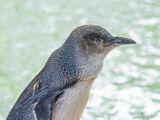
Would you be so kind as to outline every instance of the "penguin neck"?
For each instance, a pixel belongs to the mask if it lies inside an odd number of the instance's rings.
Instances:
[[[67,73],[69,78],[73,78],[72,77],[79,79],[91,79],[96,77],[101,70],[103,66],[103,62],[104,58],[103,56],[98,56],[90,55],[86,54],[84,50],[81,49],[80,45],[78,45],[73,43],[71,44],[65,44],[63,45],[61,50],[63,51],[61,56],[65,56],[60,60],[64,61],[66,62],[61,62],[64,64],[62,65],[66,67],[66,73]]]

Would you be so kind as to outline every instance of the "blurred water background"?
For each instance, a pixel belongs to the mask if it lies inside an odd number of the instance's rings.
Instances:
[[[134,46],[122,46],[112,51],[108,56],[103,70],[96,81],[91,92],[91,97],[83,115],[82,120],[160,120],[160,41],[160,0],[76,0],[0,0],[0,120],[5,120],[6,116],[21,93],[26,86],[41,69],[52,52],[64,42],[70,32],[76,27],[83,24],[97,24],[102,26],[115,35],[129,37],[137,41],[138,45]]]

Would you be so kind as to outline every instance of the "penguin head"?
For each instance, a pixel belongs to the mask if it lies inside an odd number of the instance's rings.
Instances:
[[[80,26],[73,30],[69,37],[68,38],[69,40],[67,41],[71,41],[75,44],[79,45],[84,51],[85,52],[90,54],[91,55],[100,55],[104,56],[105,55],[114,48],[121,45],[135,44],[137,43],[133,40],[129,38],[121,37],[117,37],[113,36],[106,30],[103,27],[95,25],[82,25],[84,26]]]

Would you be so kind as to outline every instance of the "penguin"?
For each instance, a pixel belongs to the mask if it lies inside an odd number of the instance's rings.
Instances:
[[[8,115],[7,120],[80,120],[82,114],[87,103],[89,96],[90,91],[93,83],[102,69],[104,60],[108,53],[113,49],[121,45],[137,44],[136,42],[129,38],[121,37],[117,37],[112,35],[106,30],[102,27],[97,25],[85,25],[77,27],[73,30],[66,40],[63,45],[52,53],[44,67],[42,69],[24,90]]]

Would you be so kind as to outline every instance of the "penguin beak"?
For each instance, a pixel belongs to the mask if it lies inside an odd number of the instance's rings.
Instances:
[[[133,40],[129,38],[121,37],[113,37],[110,42],[110,45],[124,45],[131,44],[135,44],[137,43]]]

